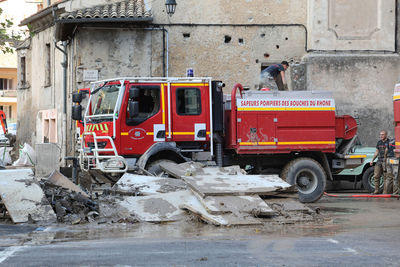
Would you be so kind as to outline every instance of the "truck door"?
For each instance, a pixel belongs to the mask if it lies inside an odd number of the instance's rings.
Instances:
[[[123,102],[124,104],[123,109],[124,111],[121,126],[121,135],[120,150],[122,155],[142,155],[155,141],[165,141],[165,128],[160,131],[155,131],[159,128],[163,128],[163,108],[161,104],[161,97],[165,93],[161,91],[161,84],[130,84],[127,88]],[[138,89],[138,95],[133,100],[138,102],[139,106],[138,115],[130,119],[128,110],[129,96],[129,88],[134,87]]]
[[[207,83],[200,83],[198,84],[171,84],[171,107],[172,123],[171,140],[176,142],[193,141],[204,141],[209,140],[210,124],[209,113],[209,87]]]
[[[245,111],[238,113],[237,131],[238,135],[239,145],[244,146],[262,146],[266,149],[268,145],[275,145],[275,131],[274,114],[270,114],[254,111]]]

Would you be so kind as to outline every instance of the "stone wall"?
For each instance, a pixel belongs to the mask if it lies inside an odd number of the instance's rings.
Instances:
[[[337,113],[339,115],[347,114],[356,118],[359,124],[359,135],[364,145],[375,146],[378,139],[378,134],[381,129],[386,129],[392,137],[394,137],[393,126],[393,109],[392,98],[394,86],[398,81],[399,76],[400,62],[398,55],[356,55],[347,54],[343,55],[311,55],[304,58],[304,63],[306,67],[307,77],[306,85],[308,90],[325,90],[332,91],[336,101]]]
[[[231,1],[225,0],[180,0],[175,14],[171,17],[165,14],[165,0],[144,1],[152,11],[154,24],[164,27],[168,32],[168,76],[185,76],[187,68],[194,68],[195,76],[206,76],[222,80],[226,83],[225,93],[229,93],[234,84],[238,82],[253,89],[257,88],[261,67],[284,60],[290,61],[292,65],[288,73],[291,79],[289,88],[293,90],[331,90],[336,99],[338,113],[354,115],[360,123],[360,135],[366,145],[375,145],[378,131],[383,128],[392,129],[392,109],[391,96],[394,85],[398,81],[399,63],[396,45],[396,0],[390,0],[284,0],[265,1],[261,0]],[[83,79],[83,71],[88,70],[98,70],[99,80],[121,76],[163,76],[163,36],[160,30],[145,30],[131,29],[78,27],[68,47],[68,99],[67,118],[70,117],[71,93],[77,89],[87,87],[90,82]],[[29,49],[18,53],[27,53],[30,64],[35,71],[34,75],[29,74],[30,87],[19,91],[19,100],[23,102],[19,111],[21,124],[26,125],[18,137],[34,143],[41,140],[35,121],[39,110],[58,109],[58,144],[65,144],[63,136],[65,129],[63,122],[62,55],[54,46],[54,26],[36,34]],[[51,46],[52,81],[48,87],[44,85],[45,76],[43,47],[47,42]],[[74,0],[60,3],[68,11],[89,6],[112,2],[111,0],[93,1]],[[68,119],[67,128],[67,144],[71,149],[73,145],[74,122]],[[269,54],[268,58],[263,57],[265,53]]]

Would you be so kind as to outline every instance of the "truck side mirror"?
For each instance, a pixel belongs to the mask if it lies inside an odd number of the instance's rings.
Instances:
[[[72,101],[75,103],[81,103],[83,98],[83,94],[80,92],[74,92],[72,95]]]
[[[73,105],[72,108],[72,116],[71,116],[73,120],[78,120],[79,122],[82,118],[82,106],[80,105]]]
[[[129,90],[129,98],[132,99],[138,98],[139,96],[140,89],[136,87],[131,87]]]
[[[137,117],[139,114],[139,102],[137,101],[129,101],[129,116],[132,118]]]

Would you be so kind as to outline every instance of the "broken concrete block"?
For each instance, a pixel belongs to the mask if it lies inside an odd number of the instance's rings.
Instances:
[[[66,177],[56,170],[54,170],[51,175],[47,178],[47,182],[48,182],[57,186],[64,187],[62,188],[68,189],[69,192],[74,192],[79,193],[86,197],[89,197],[84,191]]]
[[[193,190],[203,197],[210,196],[233,195],[275,195],[277,192],[286,190],[292,187],[282,179],[277,175],[246,175],[241,172],[231,168],[207,167],[201,169],[197,168],[188,176],[188,171],[178,164],[165,162],[160,164],[160,167],[165,171],[184,180],[189,186]]]
[[[282,198],[273,198],[275,199],[270,199],[266,200],[267,203],[272,206],[273,205],[278,205],[282,208],[281,209],[287,212],[297,212],[308,213],[310,214],[315,212],[312,209],[300,202],[292,199]]]
[[[52,174],[53,171],[59,169],[60,157],[61,153],[60,149],[56,144],[50,143],[35,144],[36,159],[35,170],[35,175],[38,177],[47,177]]]
[[[216,215],[220,214],[231,213],[237,214],[238,213],[244,213],[251,214],[254,216],[269,216],[276,215],[276,212],[267,205],[267,203],[257,195],[249,196],[208,196],[204,198],[195,193],[194,195],[199,196],[198,199],[200,202],[210,214]]]
[[[135,215],[140,221],[153,222],[163,222],[176,221],[181,219],[184,217],[185,213],[180,207],[181,204],[186,202],[187,198],[194,197],[190,190],[186,190],[184,191],[180,191],[162,194],[148,196],[126,197],[123,201],[116,200],[117,203],[123,207],[129,210],[129,212]]]
[[[11,218],[14,223],[19,223],[31,221],[43,221],[56,222],[56,216],[52,208],[46,198],[41,188],[33,177],[33,173],[31,169],[13,169],[11,170],[0,170],[0,192],[1,198],[5,206],[9,213]]]
[[[249,214],[245,213],[232,213],[217,215],[213,215],[207,212],[207,211],[204,207],[193,194],[190,198],[186,199],[185,203],[181,207],[190,211],[196,215],[202,220],[208,223],[221,226],[229,226],[250,225],[261,225],[263,224],[261,220],[256,218]]]
[[[165,193],[186,190],[187,186],[185,182],[179,179],[169,178],[156,177],[150,176],[138,175],[125,173],[111,189],[116,192],[127,193],[132,193],[136,195],[152,195],[160,193]]]

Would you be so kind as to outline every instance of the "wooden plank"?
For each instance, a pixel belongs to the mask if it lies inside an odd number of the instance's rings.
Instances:
[[[28,222],[28,220],[39,221],[43,221],[56,222],[56,215],[47,200],[42,189],[34,178],[33,173],[31,169],[11,169],[9,170],[0,170],[0,192],[1,198],[5,206],[8,211],[13,222],[18,223]]]

